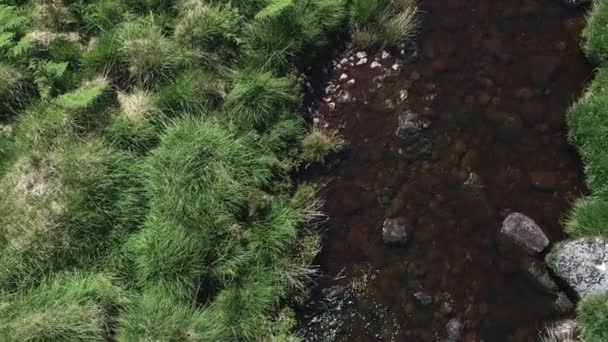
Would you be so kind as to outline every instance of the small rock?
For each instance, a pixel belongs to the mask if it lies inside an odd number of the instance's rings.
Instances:
[[[556,172],[548,172],[540,171],[538,172],[534,172],[530,173],[531,184],[535,187],[542,190],[551,191],[555,189],[558,183],[559,179],[559,174]]]
[[[441,303],[441,304],[439,312],[443,315],[445,316],[451,314],[453,311],[453,307],[450,302],[446,301],[445,301]]]
[[[501,235],[518,245],[530,253],[540,253],[549,245],[549,241],[542,229],[530,218],[520,213],[515,212],[508,215],[503,222],[500,232]]]
[[[602,293],[608,291],[608,240],[590,237],[588,238],[580,238],[575,240],[567,241],[557,247],[550,256],[554,261],[551,265],[554,269],[555,273],[561,278],[577,293],[580,298],[590,295]]]
[[[370,64],[370,68],[373,69],[375,69],[380,67],[383,66],[379,63],[375,61],[374,61]]]
[[[339,80],[342,81],[348,79],[348,75],[344,73],[340,75]]]
[[[359,60],[356,64],[357,66],[361,65],[366,64],[368,60],[366,59],[368,58],[363,58]]]
[[[397,71],[401,68],[400,67],[399,64],[393,64],[391,67],[392,70]]]
[[[347,84],[351,85],[355,84],[355,79],[350,79],[352,80],[347,81]]]
[[[325,296],[327,300],[332,301],[334,300],[345,292],[346,288],[343,286],[339,285],[335,285],[328,288],[324,288],[322,291],[323,295]]]
[[[349,61],[350,60],[346,58],[342,58],[339,63],[342,65],[344,65],[348,63]]]
[[[531,260],[533,261],[523,261],[527,276],[537,285],[537,287],[541,290],[548,293],[556,293],[559,289],[557,285],[553,280],[550,275],[546,267],[543,263],[537,261]]]
[[[562,3],[568,6],[575,7],[581,6],[587,4],[591,2],[591,0],[558,0]]]
[[[390,53],[387,53],[389,52],[383,50],[382,53],[381,57],[383,60],[388,58],[390,57]]]
[[[337,101],[339,103],[347,103],[352,101],[352,96],[349,91],[343,90],[338,94]]]
[[[564,292],[559,292],[556,297],[556,298],[554,302],[555,307],[559,312],[563,313],[567,313],[571,312],[575,309],[575,305],[574,304],[568,297]]]
[[[333,111],[335,109],[336,105],[334,102],[329,102],[328,105],[328,109],[329,107],[330,111]]]
[[[421,306],[426,307],[432,304],[433,300],[433,298],[429,295],[423,292],[417,292],[413,294],[413,296],[418,302]]]
[[[415,139],[424,128],[428,127],[429,123],[424,121],[420,120],[418,116],[412,112],[407,111],[406,113],[402,114],[398,117],[398,127],[396,131],[396,136],[405,141],[410,142]]]
[[[474,172],[470,172],[468,177],[466,181],[463,184],[464,187],[472,189],[480,189],[484,188],[484,186],[480,176]]]
[[[446,326],[447,336],[447,341],[450,342],[456,342],[461,340],[464,330],[464,324],[462,320],[458,318],[453,318],[448,321],[448,322]]]
[[[363,51],[360,51],[355,54],[355,55],[358,59],[362,59],[367,57],[367,53]]]
[[[389,218],[384,221],[382,229],[382,235],[384,243],[390,245],[404,245],[408,242],[410,234],[409,233],[409,228],[403,218]]]
[[[401,102],[407,99],[408,97],[408,91],[405,89],[403,89],[399,91],[399,98]]]

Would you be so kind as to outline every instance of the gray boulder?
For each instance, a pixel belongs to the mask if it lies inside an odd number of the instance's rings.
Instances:
[[[391,245],[405,245],[409,239],[410,235],[408,226],[403,218],[389,218],[384,221],[383,225],[382,234],[384,243]]]
[[[600,238],[581,238],[575,240],[567,241],[560,245],[556,251],[552,252],[551,261],[552,266],[556,274],[561,278],[582,298],[588,295],[597,294],[608,291],[608,240]]]
[[[549,244],[549,240],[541,228],[530,218],[520,213],[512,213],[507,216],[503,222],[500,233],[505,239],[521,247],[526,251],[530,253],[541,253]]]

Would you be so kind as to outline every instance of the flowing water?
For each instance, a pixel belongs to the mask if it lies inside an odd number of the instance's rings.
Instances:
[[[312,296],[299,312],[302,329],[309,341],[434,341],[446,338],[446,322],[455,317],[465,322],[464,341],[534,341],[543,323],[565,314],[555,306],[555,296],[539,289],[520,267],[522,260],[511,249],[499,248],[497,232],[505,215],[517,210],[533,218],[554,242],[564,237],[560,223],[570,206],[585,191],[577,155],[568,144],[564,116],[570,103],[579,96],[592,70],[581,53],[579,36],[584,24],[584,11],[566,8],[555,0],[421,0],[422,26],[416,41],[417,57],[382,59],[380,53],[368,56],[369,62],[358,67],[347,64],[332,71],[330,82],[340,88],[334,93],[350,94],[335,104],[320,100],[314,116],[331,129],[338,129],[352,148],[331,170],[310,170],[307,179],[328,184],[323,191],[329,218],[324,233],[324,246],[318,260],[322,272]],[[382,242],[382,221],[399,216],[410,226],[411,238],[405,247],[389,247]],[[395,135],[399,115],[408,112],[418,113],[429,125],[414,139],[406,142]],[[430,295],[433,303],[425,307],[412,295],[418,291]],[[463,185],[473,172],[483,184]],[[383,67],[371,69],[370,63],[375,57]],[[394,62],[401,64],[398,71],[390,69]]]

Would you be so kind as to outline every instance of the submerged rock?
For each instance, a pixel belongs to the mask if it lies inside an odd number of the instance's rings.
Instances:
[[[447,336],[447,338],[446,342],[456,342],[461,340],[464,330],[464,324],[462,320],[458,318],[453,318],[448,321],[448,322],[446,326]]]
[[[527,276],[536,284],[539,289],[545,292],[550,293],[556,293],[559,289],[557,285],[551,277],[548,270],[544,264],[538,261],[533,260],[522,263],[525,268]]]
[[[462,185],[466,188],[475,189],[480,189],[484,188],[484,186],[480,176],[476,173],[472,172],[470,172],[468,177],[466,181]]]
[[[556,310],[562,313],[567,313],[571,312],[575,309],[575,305],[574,304],[568,297],[564,292],[559,292],[556,297],[554,304]]]
[[[333,301],[344,293],[346,289],[344,286],[339,285],[335,285],[328,288],[324,288],[322,291],[323,294],[327,300]]]
[[[552,266],[556,274],[566,282],[581,298],[589,295],[601,293],[608,291],[608,240],[600,238],[582,238],[565,242],[559,246],[557,251],[552,252]]]
[[[541,228],[530,218],[520,213],[515,212],[507,216],[503,222],[500,233],[503,237],[521,247],[530,253],[541,253],[549,244],[549,240]]]
[[[420,119],[418,115],[412,112],[408,111],[406,113],[402,114],[398,117],[398,126],[395,135],[406,142],[410,142],[416,138],[423,129],[428,127],[429,123],[425,121]]]
[[[404,245],[408,242],[410,234],[409,232],[409,228],[403,218],[389,218],[384,221],[382,231],[383,240],[385,244],[392,245]]]
[[[581,6],[586,4],[591,3],[591,0],[558,0],[562,3],[569,6],[574,7]]]
[[[426,307],[432,304],[433,300],[433,298],[429,295],[423,292],[415,292],[413,295],[413,296],[418,302],[422,307]]]

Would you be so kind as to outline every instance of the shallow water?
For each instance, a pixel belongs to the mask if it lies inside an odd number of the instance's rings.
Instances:
[[[343,72],[356,82],[348,90],[353,98],[333,108],[322,99],[317,103],[319,110],[314,116],[331,129],[337,129],[351,143],[351,152],[329,171],[309,170],[308,179],[327,184],[323,192],[329,217],[324,234],[324,247],[318,261],[323,274],[309,302],[300,309],[301,326],[309,341],[433,341],[446,337],[446,322],[455,316],[466,322],[464,341],[534,341],[543,323],[562,315],[554,306],[554,296],[539,290],[526,276],[512,250],[499,247],[496,236],[503,218],[512,211],[520,211],[534,219],[554,242],[564,237],[560,224],[572,201],[585,192],[576,152],[568,145],[564,114],[573,100],[579,96],[591,71],[580,49],[579,35],[584,23],[583,11],[566,8],[554,0],[437,0],[420,2],[422,26],[417,42],[418,57],[406,62],[401,59],[376,57],[384,67],[371,69],[368,64],[334,70],[332,82],[345,89],[347,80],[338,80]],[[389,247],[382,242],[382,222],[388,217],[403,217],[411,227],[412,237],[405,247]],[[414,141],[406,143],[395,136],[398,115],[410,110],[431,123]],[[421,306],[412,295],[419,290],[434,297],[430,307]],[[475,189],[463,185],[472,171],[479,175],[484,187]],[[394,62],[401,63],[400,71],[388,71]],[[376,76],[391,74],[380,83]],[[406,89],[407,99],[399,100]]]

